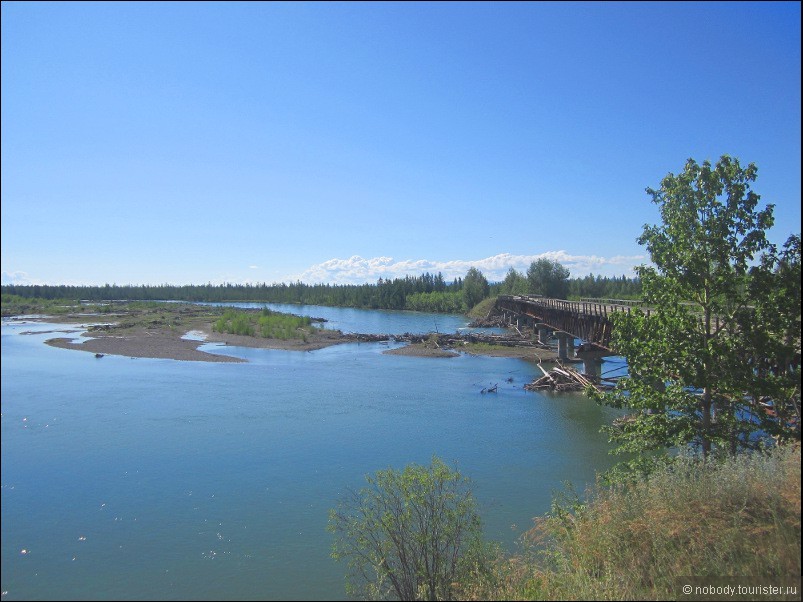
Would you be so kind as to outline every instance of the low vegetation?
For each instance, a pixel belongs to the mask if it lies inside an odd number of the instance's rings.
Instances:
[[[477,304],[468,312],[468,317],[476,319],[485,319],[494,307],[498,296],[492,296],[483,300]]]
[[[299,316],[277,312],[264,307],[259,314],[243,311],[227,310],[213,323],[213,330],[217,332],[284,340],[293,339],[302,339],[306,341],[313,328],[311,319],[306,316]]]
[[[3,317],[21,315],[35,314],[62,315],[76,310],[80,308],[80,304],[75,300],[58,298],[52,299],[48,299],[40,297],[24,297],[17,295],[4,293],[0,298]],[[99,306],[93,308],[96,312],[99,308]]]
[[[776,583],[794,583],[801,573],[801,459],[799,446],[784,446],[768,454],[746,454],[717,461],[683,458],[636,482],[610,487],[597,487],[583,504],[572,492],[555,502],[550,513],[537,519],[535,526],[523,539],[523,552],[496,560],[491,577],[463,582],[460,594],[464,599],[489,600],[529,599],[552,600],[637,600],[644,599],[671,600],[681,596],[682,577],[728,575],[769,578]]]

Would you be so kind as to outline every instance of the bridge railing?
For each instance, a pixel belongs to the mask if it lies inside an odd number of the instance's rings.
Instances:
[[[623,299],[593,298],[580,298],[579,301],[586,303],[596,303],[606,305],[616,305],[630,307],[643,305],[643,300]]]
[[[638,307],[640,302],[631,300],[630,304],[618,303],[623,300],[582,299],[578,301],[570,301],[543,297],[536,295],[503,295],[499,299],[523,302],[549,309],[564,311],[585,315],[606,317],[610,314],[618,312],[630,312],[632,307]]]
[[[548,298],[536,295],[506,295],[498,297],[502,299],[523,302],[547,309],[568,312],[580,315],[601,317],[607,319],[613,314],[622,312],[629,313],[633,311],[642,313],[649,317],[654,309],[635,300],[597,299],[584,298],[579,301],[570,301]],[[721,316],[713,316],[710,327],[715,332],[720,330]],[[701,307],[695,302],[680,302],[679,304],[695,309]],[[697,315],[700,321],[705,321],[702,312],[691,311],[693,315]],[[622,302],[627,300],[628,304]]]

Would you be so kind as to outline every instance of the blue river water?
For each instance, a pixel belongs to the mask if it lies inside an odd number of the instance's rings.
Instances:
[[[386,355],[384,344],[345,344],[311,352],[301,352],[209,346],[208,351],[245,357],[249,363],[207,363],[106,356],[49,347],[43,343],[64,325],[2,321],[2,482],[2,600],[316,600],[345,599],[344,566],[330,559],[331,537],[326,531],[327,514],[347,488],[361,488],[365,475],[380,469],[429,462],[435,454],[471,478],[481,507],[486,536],[510,549],[535,516],[547,511],[553,494],[568,480],[580,491],[614,462],[600,427],[617,415],[581,396],[524,392],[523,385],[541,374],[534,365],[520,360],[463,355],[449,360]],[[467,325],[461,316],[289,306],[292,312],[328,318],[331,326],[347,331],[395,333],[432,331],[450,332]],[[481,394],[482,387],[498,383],[497,394]]]

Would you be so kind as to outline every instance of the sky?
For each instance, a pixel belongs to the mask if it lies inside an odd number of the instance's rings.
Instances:
[[[633,266],[649,263],[649,254],[637,241],[645,225],[660,224],[660,213],[644,189],[657,188],[668,173],[681,173],[687,159],[716,162],[724,153],[759,168],[753,190],[776,209],[770,240],[778,245],[801,229],[801,5],[797,2],[542,3],[514,2],[289,2],[131,2],[3,2],[2,6],[1,205],[2,283],[91,285],[322,282],[342,284],[440,272],[449,280],[477,266],[491,282],[542,257],[561,262],[572,275],[633,275]]]

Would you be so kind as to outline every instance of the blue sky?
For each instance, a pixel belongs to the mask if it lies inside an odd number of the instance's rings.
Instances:
[[[54,3],[2,2],[2,282],[69,284],[188,284],[292,281],[345,283],[440,271],[450,279],[477,265],[490,279],[501,279],[511,265],[522,271],[539,256],[559,260],[575,275],[624,275],[649,258],[636,240],[645,224],[659,223],[658,211],[644,191],[692,158],[700,162],[727,154],[759,167],[754,190],[775,207],[774,243],[800,230],[801,174],[801,3],[597,3],[452,2],[352,3]]]

